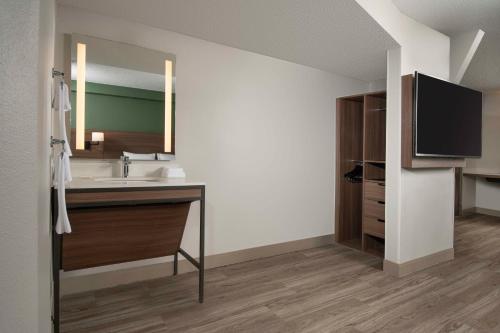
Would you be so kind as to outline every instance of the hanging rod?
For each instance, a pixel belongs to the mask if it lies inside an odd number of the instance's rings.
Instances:
[[[53,78],[57,76],[65,77],[64,76],[64,72],[63,72],[56,70],[53,68],[52,71],[52,76]]]

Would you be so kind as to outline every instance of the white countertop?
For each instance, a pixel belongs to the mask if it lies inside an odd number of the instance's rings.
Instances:
[[[66,185],[66,189],[76,189],[99,188],[118,188],[141,187],[152,187],[185,186],[202,186],[206,183],[189,180],[182,178],[165,178],[143,177],[114,178],[94,177],[83,177],[81,178],[73,178],[72,182]]]

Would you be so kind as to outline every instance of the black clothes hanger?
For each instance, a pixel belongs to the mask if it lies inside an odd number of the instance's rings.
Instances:
[[[344,174],[344,179],[350,182],[354,183],[358,183],[362,182],[363,178],[363,166],[359,164],[358,164],[350,171]]]

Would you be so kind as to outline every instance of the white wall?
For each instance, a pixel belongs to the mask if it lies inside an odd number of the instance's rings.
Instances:
[[[52,307],[51,294],[52,273],[51,266],[50,191],[51,182],[50,169],[50,146],[51,120],[50,116],[51,108],[52,79],[51,72],[54,62],[55,16],[55,0],[40,0],[39,63],[38,87],[39,93],[38,100],[39,104],[38,119],[38,152],[36,165],[38,173],[38,256],[39,291],[38,309],[39,313],[39,332],[49,332],[52,325],[51,316]]]
[[[386,176],[387,180],[386,217],[386,259],[396,263],[402,263],[453,247],[453,225],[454,175],[452,169],[434,170],[411,170],[401,169],[401,96],[401,76],[418,71],[447,80],[449,76],[450,54],[450,41],[448,37],[402,14],[390,0],[371,1],[367,0],[356,0],[401,46],[401,49],[389,50],[388,55],[387,146],[387,165]]]
[[[500,169],[500,150],[499,146],[500,140],[500,88],[499,90],[493,91],[483,92],[483,105],[482,134],[482,157],[478,159],[467,159],[467,168],[497,171],[497,173]]]
[[[480,29],[460,34],[452,37],[450,41],[450,82],[458,84],[462,81],[463,77],[473,58],[484,36],[485,32]]]
[[[208,255],[330,234],[334,228],[334,134],[335,97],[361,92],[368,90],[368,83],[338,76],[304,66],[212,43],[167,31],[62,6],[58,12],[57,29],[59,34],[73,32],[130,43],[148,48],[174,53],[177,60],[176,150],[178,163],[184,167],[189,178],[207,182],[207,216],[206,249]],[[197,209],[192,209],[182,245],[195,254],[198,234],[197,221]],[[61,62],[61,49],[57,54]]]
[[[387,51],[387,85],[386,116],[386,201],[385,246],[385,259],[395,261],[400,258],[401,246],[401,212],[402,206],[401,201],[401,179],[402,175],[401,170],[401,96],[401,48]]]
[[[369,90],[370,92],[385,91],[387,90],[387,82],[386,78],[385,78],[369,82]]]
[[[478,178],[476,181],[476,196],[475,207],[489,210],[493,210],[499,213],[500,209],[500,184],[496,183],[489,182],[482,178]]]
[[[483,128],[482,139],[483,143],[482,156],[480,159],[467,159],[467,169],[471,169],[479,171],[495,173],[500,173],[500,151],[499,147],[500,139],[500,90],[496,90],[483,93]],[[487,182],[486,180],[479,178],[474,180],[465,175],[464,180],[469,186],[463,188],[463,200],[462,202],[463,208],[470,208],[475,207],[493,210],[500,211],[500,184]]]
[[[2,210],[0,240],[0,332],[50,332],[50,279],[49,203],[48,144],[47,131],[50,100],[49,91],[52,52],[54,16],[54,4],[52,0],[34,1],[12,0],[3,2],[0,14],[0,101],[1,105],[0,122],[3,126],[0,132],[1,151],[0,168],[0,197]]]

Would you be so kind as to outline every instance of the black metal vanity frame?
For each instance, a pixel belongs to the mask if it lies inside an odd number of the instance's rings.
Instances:
[[[198,262],[183,249],[179,247],[178,251],[174,254],[173,271],[174,276],[178,274],[178,253],[184,257],[194,266],[199,270],[199,302],[203,303],[204,299],[204,295],[205,241],[205,185],[187,185],[185,186],[168,186],[115,188],[67,189],[66,193],[105,192],[140,191],[157,190],[176,190],[197,189],[201,191],[201,196],[197,197],[174,198],[170,199],[152,200],[118,201],[103,203],[81,204],[67,204],[67,209],[76,208],[82,208],[116,206],[121,206],[169,203],[191,202],[200,201],[200,218],[199,225],[200,229],[199,250],[200,256]],[[55,229],[58,215],[57,190],[53,188],[51,192],[52,225],[52,262],[53,284],[53,314],[52,318],[54,330],[54,333],[60,333],[60,273],[62,265],[62,243],[63,235],[56,234]]]

